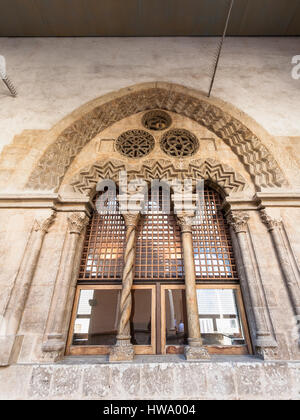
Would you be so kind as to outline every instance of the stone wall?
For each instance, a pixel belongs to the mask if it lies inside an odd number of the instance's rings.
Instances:
[[[147,400],[158,399],[184,400],[195,399],[223,399],[238,400],[249,399],[300,400],[300,363],[272,362],[267,363],[255,360],[249,361],[229,361],[197,362],[142,363],[102,364],[91,362],[82,364],[74,361],[70,364],[46,365],[16,365],[6,368],[0,368],[0,399],[98,399],[108,400],[121,399],[126,400],[143,399]]]
[[[218,38],[174,38],[84,38],[0,38],[0,54],[6,56],[8,73],[16,86],[20,96],[16,100],[8,96],[4,85],[0,84],[1,111],[0,126],[0,146],[10,143],[14,136],[26,129],[48,129],[66,115],[86,102],[105,94],[133,84],[154,81],[163,81],[181,84],[207,93],[209,86],[209,68],[218,43]],[[213,91],[213,95],[233,104],[248,114],[275,136],[300,136],[298,113],[299,105],[299,82],[291,77],[292,57],[299,53],[299,40],[295,38],[228,38],[225,43]]]
[[[174,84],[170,80],[198,89],[209,81],[204,69],[206,53],[216,40],[181,39],[145,40],[105,40],[38,40],[2,39],[2,51],[11,65],[11,75],[21,94],[16,100],[3,94],[4,112],[0,119],[1,143],[3,147],[0,159],[0,238],[1,252],[0,297],[0,346],[6,346],[0,357],[0,365],[12,365],[0,368],[0,398],[65,398],[133,398],[299,398],[299,360],[300,276],[299,265],[300,235],[298,219],[300,206],[298,97],[290,72],[290,63],[296,41],[292,39],[244,40],[228,39],[214,90],[215,97],[208,99],[203,92]],[[251,336],[256,357],[243,362],[228,360],[203,363],[138,363],[118,365],[79,363],[54,364],[64,357],[64,351],[44,351],[56,307],[58,291],[64,293],[64,305],[60,305],[60,331],[64,341],[68,331],[84,228],[73,230],[79,215],[90,216],[92,198],[96,183],[107,176],[116,179],[119,169],[126,169],[132,179],[142,175],[145,179],[182,177],[204,178],[222,194],[224,207],[230,224]],[[193,156],[178,159],[167,156],[160,148],[160,133],[153,133],[155,146],[149,155],[135,160],[121,155],[115,147],[116,140],[123,131],[142,128],[141,119],[145,111],[156,108],[164,109],[172,116],[173,127],[190,130],[199,140],[199,148]],[[119,88],[144,80],[165,80],[169,81],[139,84],[114,92]],[[173,69],[170,58],[178,51],[178,63]],[[145,58],[145,46],[157,49]],[[67,244],[73,256],[68,260]],[[20,51],[30,62],[19,58]],[[11,323],[6,331],[6,318]],[[72,45],[72,58],[68,53]],[[202,52],[198,58],[198,46]]]

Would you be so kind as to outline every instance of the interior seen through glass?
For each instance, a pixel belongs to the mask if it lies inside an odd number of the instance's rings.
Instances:
[[[114,345],[116,341],[117,330],[120,315],[118,310],[121,291],[119,289],[99,290],[87,290],[81,289],[74,329],[72,345]],[[130,326],[132,343],[136,345],[151,345],[151,290],[132,290],[132,312],[130,322]]]
[[[242,345],[246,344],[236,301],[236,290],[232,289],[197,289],[197,298],[200,327],[202,340],[204,345],[220,345],[225,346]],[[185,300],[185,291],[181,289],[167,289],[165,293],[166,317],[166,345],[180,345],[187,344],[187,338],[188,334],[187,327],[187,320]]]
[[[118,311],[121,289],[95,290],[87,290],[81,289],[74,329],[72,345],[113,345],[116,341],[117,329],[120,315]],[[229,346],[246,344],[237,303],[236,289],[197,289],[197,297],[199,318],[201,333],[204,345],[216,345]],[[184,289],[170,289],[165,289],[166,345],[182,345],[187,344],[187,320]],[[130,321],[130,328],[132,344],[151,346],[151,289],[134,289],[132,293],[132,313]]]

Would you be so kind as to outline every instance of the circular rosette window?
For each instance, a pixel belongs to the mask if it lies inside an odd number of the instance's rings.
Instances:
[[[161,131],[171,126],[172,120],[169,114],[163,111],[159,110],[155,110],[145,113],[142,119],[142,123],[144,127],[150,130]]]
[[[116,148],[118,152],[127,157],[132,158],[137,158],[145,156],[150,153],[154,149],[155,141],[152,135],[145,131],[141,130],[130,130],[121,134],[116,141]]]
[[[168,155],[174,157],[183,157],[190,156],[196,153],[199,147],[199,143],[195,135],[187,130],[183,129],[172,129],[165,133],[162,137],[160,141],[160,146],[163,151]]]

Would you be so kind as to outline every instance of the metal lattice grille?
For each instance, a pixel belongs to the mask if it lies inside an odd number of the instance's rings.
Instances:
[[[173,213],[165,214],[162,210],[162,199],[160,195],[159,202],[151,199],[146,203],[145,213],[142,217],[139,224],[138,231],[136,252],[135,275],[135,280],[182,280],[184,277],[183,260],[180,234],[180,230]]]
[[[99,214],[96,210],[87,228],[80,267],[79,276],[79,280],[121,280],[122,276],[124,247],[125,241],[125,224],[122,215],[120,214],[116,197],[108,199],[106,203],[107,209],[104,214]]]
[[[228,225],[223,214],[220,209],[221,203],[219,194],[210,188],[205,187],[204,194],[203,206],[200,213],[196,217],[197,222],[193,227],[193,239],[194,249],[195,267],[197,280],[209,280],[225,282],[229,281],[238,282],[238,277],[233,252],[232,244]]]

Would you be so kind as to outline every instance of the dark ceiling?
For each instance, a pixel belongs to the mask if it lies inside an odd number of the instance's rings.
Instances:
[[[229,1],[225,0],[0,0],[0,36],[213,36],[222,34]],[[300,0],[235,0],[227,35],[236,36],[293,36],[300,35]]]

